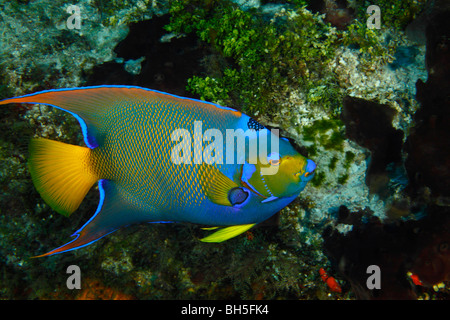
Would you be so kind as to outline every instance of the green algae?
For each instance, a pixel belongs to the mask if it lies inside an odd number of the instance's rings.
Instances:
[[[346,151],[345,154],[344,166],[348,169],[349,168],[351,164],[354,160],[356,156],[354,153],[350,151]]]
[[[211,66],[207,74],[194,76],[188,82],[188,90],[204,99],[231,106],[239,106],[247,113],[271,115],[279,109],[279,103],[287,97],[292,88],[298,88],[304,93],[307,103],[320,106],[332,116],[337,117],[340,112],[344,92],[334,72],[327,66],[340,46],[350,46],[358,49],[360,53],[360,60],[365,71],[374,71],[376,67],[393,61],[393,55],[398,44],[395,40],[386,36],[386,26],[382,30],[370,29],[366,26],[366,16],[358,18],[344,30],[338,30],[322,20],[321,16],[305,9],[306,1],[294,1],[294,6],[288,6],[273,16],[254,9],[244,11],[232,2],[226,1],[207,0],[188,1],[179,0],[171,2],[170,10],[171,20],[165,29],[176,34],[195,33],[203,41],[214,47],[214,54],[221,57],[222,64]],[[395,5],[390,10],[401,10]]]
[[[374,67],[378,65],[383,65],[392,62],[394,59],[393,55],[398,44],[392,38],[386,39],[385,34],[382,30],[372,29],[368,28],[365,22],[361,22],[356,20],[353,24],[349,25],[347,29],[343,34],[342,41],[343,45],[354,47],[358,49],[360,53],[360,62],[364,65],[364,70],[369,71],[373,70]]]
[[[203,99],[227,105],[241,106],[245,112],[252,113],[259,112],[269,114],[277,111],[279,101],[287,94],[292,87],[298,87],[305,92],[309,102],[321,105],[325,108],[333,109],[339,106],[339,87],[334,77],[324,66],[333,57],[337,36],[335,29],[321,20],[319,16],[303,9],[285,11],[281,14],[271,17],[253,10],[243,11],[230,1],[175,1],[170,4],[171,22],[165,27],[168,31],[176,33],[196,33],[200,39],[211,45],[226,63],[222,70],[211,70],[211,75],[192,77],[188,84],[188,89]]]
[[[337,161],[338,163],[338,158],[335,156],[333,156],[330,160],[329,164],[328,166],[331,171],[334,171],[336,169]]]
[[[344,126],[341,120],[331,119],[329,120],[325,119],[321,119],[316,121],[309,126],[305,126],[301,129],[301,133],[305,141],[313,142],[313,144],[318,144],[322,146],[327,150],[334,150],[343,151],[343,143],[345,140]],[[316,154],[315,149],[311,149],[311,146],[306,148],[314,154]]]
[[[324,172],[319,170],[318,169],[314,177],[311,181],[310,183],[315,187],[319,187],[325,182],[326,178],[326,176]]]
[[[342,121],[338,119],[322,119],[314,122],[310,125],[304,127],[299,130],[303,140],[309,144],[305,147],[310,157],[315,157],[324,152],[330,152],[331,156],[326,168],[318,167],[315,176],[310,183],[317,188],[321,187],[324,183],[341,184],[345,184],[349,178],[349,171],[350,167],[354,161],[356,156],[352,151],[344,151],[344,143],[346,140],[345,131],[345,127]],[[333,180],[331,173],[335,171],[338,165],[342,167],[340,175]]]
[[[349,177],[349,174],[347,173],[344,174],[338,177],[337,182],[339,184],[345,184],[347,181]]]

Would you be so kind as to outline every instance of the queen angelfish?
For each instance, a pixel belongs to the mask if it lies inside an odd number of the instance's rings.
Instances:
[[[83,247],[122,227],[143,222],[187,222],[211,226],[215,232],[200,240],[207,242],[220,242],[238,235],[270,217],[294,200],[313,176],[316,164],[298,153],[285,138],[278,139],[278,152],[266,152],[266,159],[260,157],[261,144],[257,144],[257,157],[251,156],[251,152],[240,152],[237,136],[233,136],[232,144],[224,143],[230,132],[254,132],[244,138],[250,149],[252,139],[267,140],[267,148],[275,146],[276,135],[245,114],[230,108],[207,102],[173,95],[149,89],[129,86],[99,86],[91,87],[50,90],[3,100],[0,104],[20,103],[49,105],[70,113],[79,121],[87,148],[41,138],[32,139],[30,143],[28,165],[34,185],[42,197],[55,211],[68,216],[76,210],[92,186],[98,181],[100,199],[96,213],[73,235],[74,239],[66,244],[40,256],[47,256]],[[274,169],[270,175],[264,172]]]

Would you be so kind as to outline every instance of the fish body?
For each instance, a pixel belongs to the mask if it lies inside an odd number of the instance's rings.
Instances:
[[[198,100],[180,97],[148,89],[128,86],[99,86],[45,91],[0,101],[0,104],[14,103],[47,104],[71,113],[79,121],[87,147],[75,146],[45,139],[33,139],[30,144],[29,169],[36,188],[46,202],[55,210],[65,215],[69,215],[76,210],[90,188],[98,181],[100,200],[97,210],[91,219],[74,234],[74,240],[44,255],[50,255],[83,247],[120,228],[134,223],[151,222],[186,222],[225,227],[202,240],[206,242],[220,242],[242,233],[254,225],[267,219],[294,200],[314,174],[315,164],[298,153],[287,140],[282,139],[246,115],[233,109]],[[249,152],[242,152],[242,145],[239,140],[241,136],[248,145]]]

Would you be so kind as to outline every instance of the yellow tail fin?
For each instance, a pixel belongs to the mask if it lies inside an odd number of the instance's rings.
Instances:
[[[42,138],[32,139],[29,148],[30,157],[28,163],[33,182],[37,190],[45,201],[56,211],[66,216],[68,216],[78,208],[87,193],[94,183],[99,179],[90,164],[91,149]]]

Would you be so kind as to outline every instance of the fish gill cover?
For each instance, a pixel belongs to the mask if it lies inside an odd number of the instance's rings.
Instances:
[[[195,224],[142,224],[123,229],[83,249],[43,259],[28,259],[38,252],[47,252],[89,220],[99,201],[99,192],[94,188],[69,219],[54,212],[35,191],[27,165],[29,138],[40,137],[83,146],[83,135],[75,118],[59,110],[45,106],[10,105],[1,107],[1,131],[0,264],[2,271],[0,298],[7,299],[428,299],[448,299],[449,262],[447,209],[449,204],[448,153],[448,50],[448,6],[445,1],[377,1],[381,18],[380,29],[370,27],[367,1],[213,1],[147,1],[79,1],[70,8],[64,0],[6,1],[0,2],[0,57],[0,98],[5,99],[43,90],[98,85],[121,85],[138,86],[212,102],[244,112],[267,128],[277,128],[300,152],[317,162],[316,175],[296,200],[270,219],[240,236],[217,245],[198,241],[206,232]],[[395,286],[383,282],[380,289],[369,289],[366,284],[368,263],[381,267]],[[82,275],[82,290],[72,290],[66,286],[68,265],[79,265]],[[331,288],[318,271],[321,267],[334,282]],[[415,274],[423,285],[416,285],[408,274]]]

